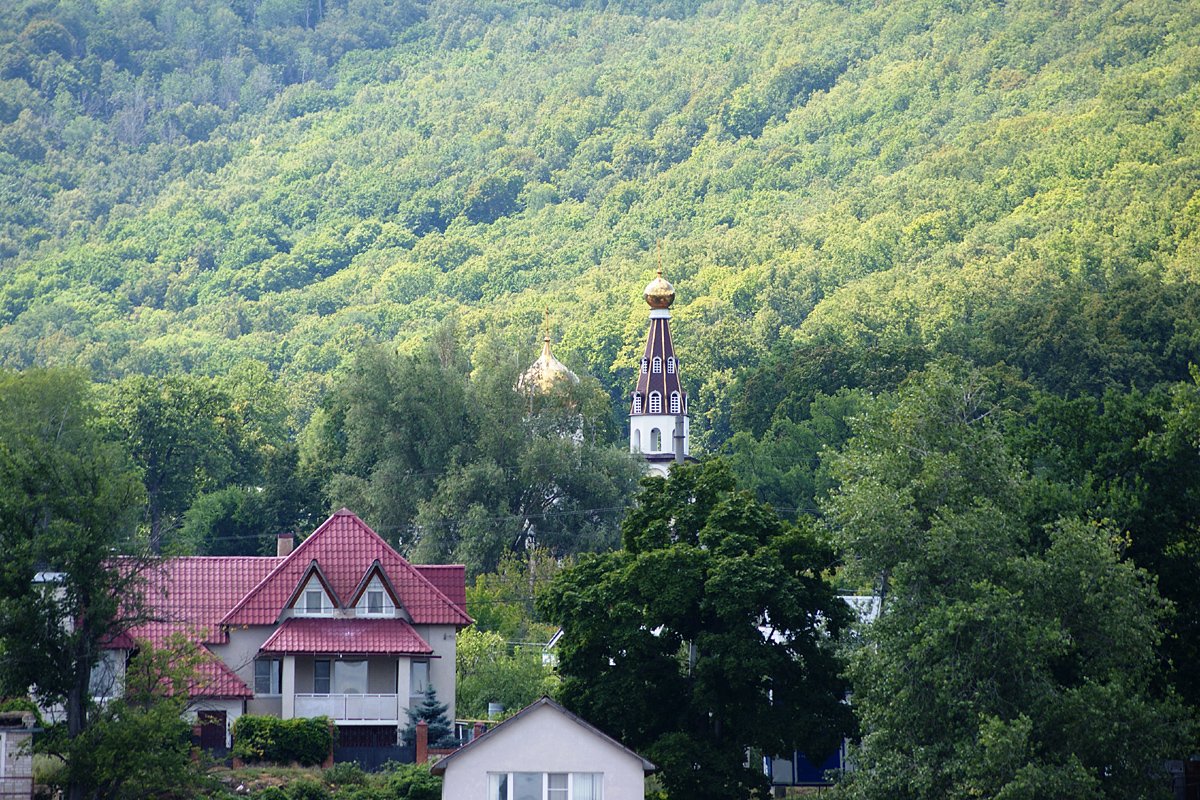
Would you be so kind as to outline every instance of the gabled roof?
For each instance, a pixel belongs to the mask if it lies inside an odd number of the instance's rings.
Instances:
[[[452,600],[419,570],[402,557],[357,516],[343,508],[328,519],[238,602],[220,621],[226,625],[274,624],[312,562],[317,561],[331,589],[341,597],[350,596],[374,561],[378,560],[414,624],[448,624],[465,627],[472,621],[463,608]]]
[[[508,729],[515,727],[517,722],[541,708],[549,708],[578,725],[591,734],[618,748],[641,762],[644,772],[648,773],[657,769],[653,763],[646,759],[548,697],[544,697],[527,706],[509,718],[457,750],[441,759],[430,769],[434,775],[442,775],[449,764],[474,747],[492,738],[505,735]]]
[[[262,646],[261,652],[280,654],[297,653],[322,654],[430,655],[434,651],[405,620],[396,619],[290,618],[284,622]]]

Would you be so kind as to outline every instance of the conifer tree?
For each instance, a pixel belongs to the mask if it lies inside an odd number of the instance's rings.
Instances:
[[[417,706],[408,708],[409,725],[404,730],[404,739],[408,742],[415,741],[416,725],[423,720],[428,726],[428,742],[431,747],[455,746],[456,742],[451,721],[446,717],[447,705],[439,702],[434,686],[430,683],[426,687],[423,700]]]

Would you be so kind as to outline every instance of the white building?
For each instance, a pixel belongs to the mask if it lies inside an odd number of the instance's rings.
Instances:
[[[655,769],[653,764],[548,698],[543,697],[454,753],[441,759],[433,768],[433,773],[443,777],[442,799],[447,800],[485,799],[490,800],[644,800],[644,776]]]

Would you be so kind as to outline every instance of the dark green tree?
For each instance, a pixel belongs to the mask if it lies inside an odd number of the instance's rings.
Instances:
[[[144,618],[141,596],[144,570],[151,566],[134,541],[139,510],[145,497],[133,465],[120,449],[101,438],[90,387],[83,375],[74,372],[33,370],[25,373],[0,373],[0,549],[5,555],[0,568],[0,691],[8,695],[23,695],[32,688],[42,704],[62,704],[66,716],[64,736],[71,742],[89,735],[95,712],[90,686],[91,674],[107,642]],[[86,780],[74,773],[67,795],[73,800],[83,798]],[[123,553],[129,554],[118,570],[113,558]]]
[[[435,686],[430,683],[426,688],[420,704],[407,710],[408,724],[401,733],[406,743],[415,741],[416,727],[419,722],[425,722],[428,726],[428,742],[430,747],[442,747],[453,746],[457,743],[454,736],[452,723],[446,715],[449,705],[438,702]]]
[[[833,561],[832,551],[808,529],[789,525],[737,486],[728,467],[720,461],[674,467],[670,479],[646,478],[637,504],[622,524],[624,551],[587,557],[558,576],[538,603],[545,615],[562,626],[564,634],[559,646],[563,703],[657,764],[671,798],[765,797],[769,788],[760,770],[744,767],[746,748],[775,755],[799,748],[818,758],[836,748],[851,724],[833,643],[847,619],[847,608],[821,576]]]
[[[161,553],[165,535],[177,525],[185,511],[203,490],[216,488],[237,475],[253,474],[254,453],[244,448],[241,420],[232,410],[229,396],[210,380],[179,375],[160,379],[135,376],[116,384],[104,411],[106,420],[124,441],[142,476],[147,501],[145,512],[151,551]]]
[[[1166,692],[1156,651],[1167,609],[1148,574],[1122,557],[1127,543],[1114,528],[1075,517],[1049,518],[1045,487],[1031,478],[1004,440],[1005,409],[995,401],[997,385],[961,362],[939,362],[907,381],[899,392],[871,402],[854,438],[831,463],[839,484],[824,507],[844,552],[849,577],[878,588],[883,610],[853,649],[850,674],[863,736],[846,788],[849,797],[940,798],[951,797],[1118,798],[1159,796],[1168,786],[1162,780],[1163,760],[1182,746],[1187,725],[1176,699]]]

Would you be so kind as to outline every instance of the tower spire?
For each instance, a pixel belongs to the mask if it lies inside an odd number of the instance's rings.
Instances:
[[[650,323],[643,355],[640,361],[637,386],[630,399],[630,451],[644,456],[652,472],[666,476],[670,461],[688,457],[689,436],[688,399],[680,381],[680,364],[674,350],[669,323],[671,315],[669,309],[675,298],[675,288],[662,276],[660,244],[658,274],[645,288],[644,297],[650,308]]]

